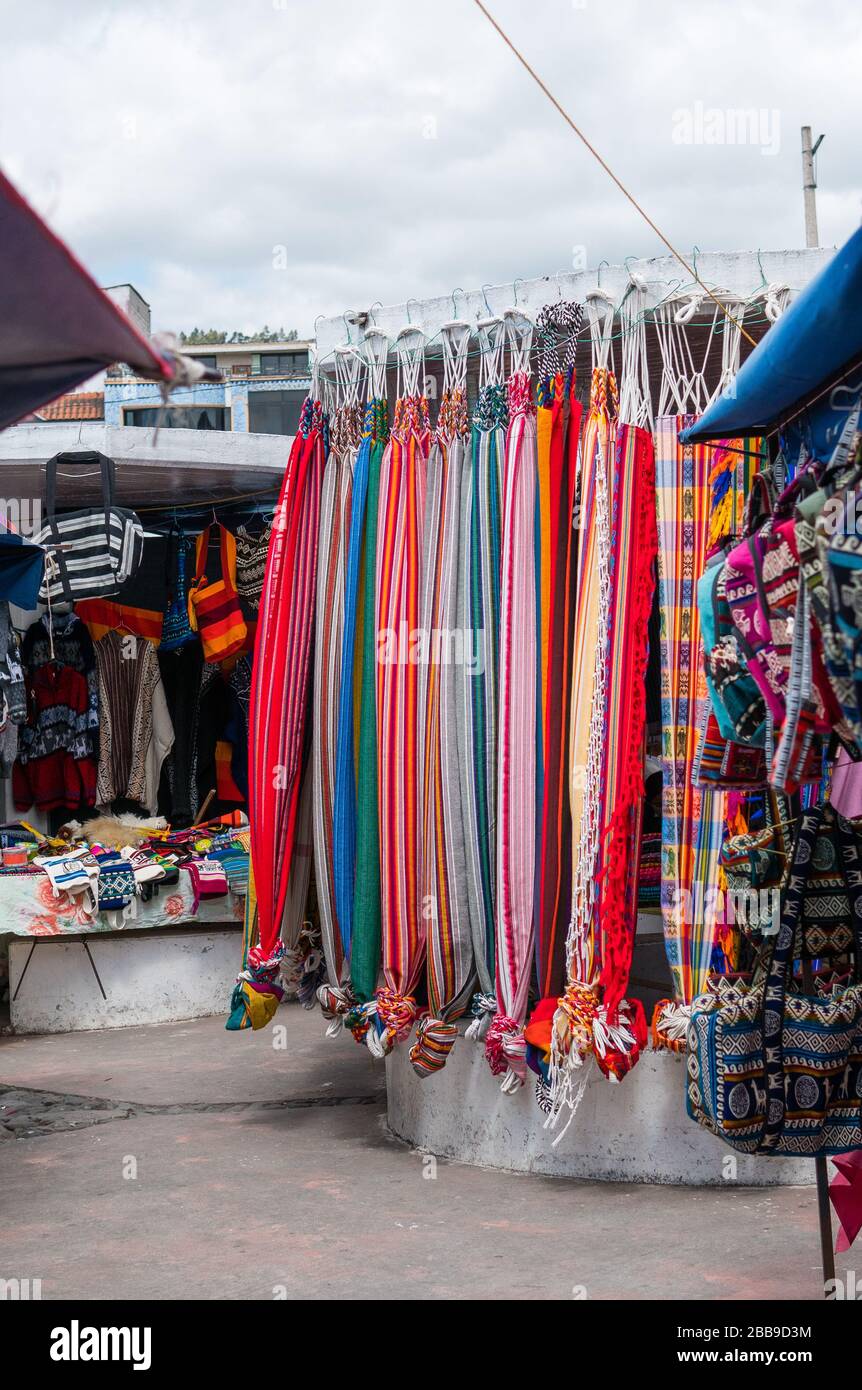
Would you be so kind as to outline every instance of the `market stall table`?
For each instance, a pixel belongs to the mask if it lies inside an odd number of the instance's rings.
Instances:
[[[197,1016],[223,1009],[238,964],[245,895],[230,891],[222,897],[201,900],[196,911],[191,876],[181,867],[178,883],[136,902],[136,912],[118,930],[103,913],[90,914],[66,892],[55,897],[51,883],[43,872],[0,872],[0,941],[8,943],[11,1027],[16,1032],[66,1031],[78,1028],[116,1026]],[[63,951],[37,952],[36,947],[49,942]],[[99,950],[94,952],[90,938],[99,939]],[[80,944],[81,953],[71,951]]]

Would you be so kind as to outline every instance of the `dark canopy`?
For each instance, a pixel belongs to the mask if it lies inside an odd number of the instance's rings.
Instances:
[[[0,171],[0,245],[4,270],[0,278],[0,430],[114,363],[125,362],[141,375],[159,380],[171,380],[174,370],[171,359],[157,351],[100,288],[63,243],[49,229]]]

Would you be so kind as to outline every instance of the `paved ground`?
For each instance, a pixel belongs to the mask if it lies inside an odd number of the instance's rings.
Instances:
[[[274,1049],[272,1032],[227,1034],[221,1020],[0,1041],[0,1174],[3,1232],[0,1277],[41,1278],[44,1298],[433,1298],[587,1298],[787,1299],[820,1297],[815,1199],[811,1189],[687,1189],[593,1184],[495,1172],[440,1161],[430,1179],[428,1163],[386,1132],[382,1071],[349,1036],[327,1041],[321,1017],[293,1006],[279,1011],[288,1033],[286,1050]]]

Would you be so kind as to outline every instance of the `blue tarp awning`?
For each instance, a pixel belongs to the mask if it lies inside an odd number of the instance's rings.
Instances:
[[[827,457],[862,389],[862,228],[839,249],[831,261],[801,293],[766,334],[742,366],[733,383],[680,438],[691,443],[765,433],[783,425],[807,406],[804,427],[810,449],[817,457]]]
[[[35,609],[44,569],[45,551],[39,546],[15,532],[7,530],[0,523],[0,599],[13,603],[26,610]]]

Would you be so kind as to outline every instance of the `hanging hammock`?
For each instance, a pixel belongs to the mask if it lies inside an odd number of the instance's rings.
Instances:
[[[657,544],[654,447],[645,333],[646,284],[635,282],[622,307],[622,359],[619,419],[611,462],[610,511],[610,546],[605,727],[600,800],[600,878],[597,915],[600,934],[600,990],[603,1015],[614,1028],[619,1027],[621,1011],[630,1024],[635,1042],[603,1061],[603,1068],[618,1080],[636,1061],[647,1038],[641,1004],[625,1000],[635,940],[643,804],[646,719],[646,674],[649,645],[648,628],[654,593]]]
[[[249,966],[261,984],[276,981],[285,947],[279,937],[293,856],[301,781],[306,709],[310,686],[310,655],[313,633],[321,481],[328,447],[328,424],[320,402],[311,395],[305,401],[285,474],[270,541],[256,639],[250,702],[249,815],[258,912],[258,945],[249,950]]]
[[[334,813],[334,878],[336,906],[345,959],[350,960],[350,991],[360,1005],[371,999],[376,988],[380,961],[380,920],[376,730],[376,643],[373,611],[380,463],[389,432],[385,397],[388,338],[373,327],[365,335],[368,364],[368,398],[361,442],[355,463],[345,583],[344,620],[337,735]],[[354,1008],[345,1017],[346,1025],[357,1028]],[[364,1020],[359,1020],[359,1035],[364,1037]]]
[[[461,787],[466,856],[467,886],[474,959],[479,988],[471,1006],[475,1018],[466,1031],[469,1038],[482,1041],[496,1008],[495,981],[496,862],[497,846],[497,756],[502,490],[508,410],[502,372],[505,326],[502,319],[486,319],[477,325],[480,344],[479,393],[474,412],[469,456],[465,460],[462,491],[462,574],[459,611],[461,632],[472,634],[473,650],[479,654],[478,668],[470,674],[464,689],[463,736],[461,763]]]
[[[315,872],[323,952],[327,978],[317,994],[325,1015],[333,1020],[335,1032],[352,1000],[347,984],[347,964],[336,905],[334,855],[334,812],[338,721],[345,605],[345,590],[354,470],[360,441],[361,413],[359,398],[362,361],[355,349],[336,349],[336,405],[331,417],[330,450],[322,481],[316,624],[313,716],[313,760]]]
[[[663,362],[662,390],[655,432],[658,539],[658,590],[661,615],[662,791],[662,867],[661,900],[666,950],[676,998],[657,1008],[652,1031],[657,1043],[678,1050],[685,1047],[685,1028],[692,1001],[705,988],[716,932],[715,887],[718,881],[718,855],[722,840],[725,793],[695,786],[692,775],[700,730],[709,706],[695,587],[707,564],[713,495],[710,479],[714,451],[705,445],[681,445],[678,432],[692,424],[708,403],[704,374],[712,333],[698,371],[684,328],[693,311],[691,305],[680,311],[671,305],[657,309],[656,322]]]
[[[356,1036],[364,1036],[373,1055],[385,1056],[397,1041],[406,1040],[418,1013],[414,992],[424,963],[425,927],[419,900],[422,854],[420,800],[421,737],[420,714],[420,667],[413,647],[420,629],[421,560],[430,433],[427,401],[419,388],[424,379],[424,337],[418,329],[407,327],[397,336],[398,393],[391,435],[381,461],[377,533],[375,609],[377,747],[381,932],[384,985],[356,1017],[347,1016]]]
[[[469,672],[477,659],[475,633],[459,623],[459,591],[467,587],[462,562],[462,476],[469,447],[469,421],[466,398],[467,354],[472,326],[461,321],[442,326],[444,381],[436,430],[429,458],[422,568],[421,683],[420,705],[422,846],[421,901],[426,930],[428,1014],[420,1020],[409,1058],[421,1078],[441,1070],[457,1037],[456,1019],[463,1013],[475,983],[459,764],[464,735],[464,708]]]
[[[539,371],[537,424],[541,571],[539,617],[541,639],[541,780],[537,834],[536,958],[540,997],[558,997],[565,985],[565,943],[571,896],[571,827],[567,776],[568,716],[571,669],[571,634],[578,533],[574,514],[581,407],[574,397],[577,339],[583,316],[582,305],[561,302],[544,306],[536,320],[542,342]],[[566,333],[565,360],[560,364],[557,343],[559,332]]]
[[[518,311],[510,309],[505,316],[513,364],[507,387],[509,421],[506,444],[501,577],[498,778],[497,914],[496,941],[496,1011],[485,1038],[486,1057],[494,1075],[505,1074],[502,1089],[514,1092],[526,1078],[524,1027],[534,948],[533,898],[534,894],[536,805],[536,698],[537,662],[535,541],[536,455],[536,422],[530,382],[530,350],[534,325]]]

